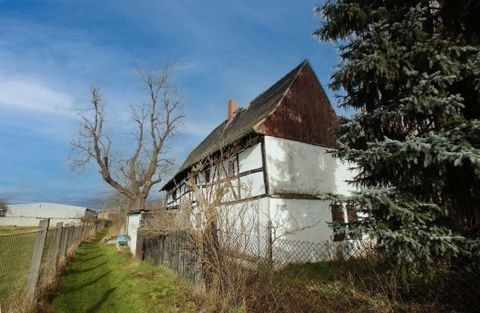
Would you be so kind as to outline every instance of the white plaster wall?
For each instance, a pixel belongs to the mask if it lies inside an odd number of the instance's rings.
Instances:
[[[252,173],[252,174],[240,177],[241,197],[243,199],[257,196],[265,194],[264,176],[263,172]]]
[[[137,237],[138,228],[140,227],[141,215],[142,214],[131,214],[126,217],[128,218],[127,223],[127,225],[128,245],[132,254],[135,255],[136,251]]]
[[[269,198],[262,198],[229,205],[223,205],[217,209],[219,217],[219,225],[223,239],[230,240],[235,249],[242,251],[250,255],[265,256],[267,252],[268,231],[267,230],[269,218]]]
[[[240,173],[251,170],[257,169],[262,167],[262,158],[261,145],[262,144],[258,143],[253,146],[239,153],[239,167]]]
[[[343,163],[339,160],[333,158],[331,154],[326,152],[330,149],[319,146],[307,144],[289,140],[265,136],[265,145],[268,181],[271,194],[297,194],[318,195],[328,193],[336,193],[349,194],[354,188],[345,182],[352,178],[354,173],[348,169],[349,165]]]
[[[329,205],[330,201],[319,200],[297,199],[283,199],[269,198],[269,205],[270,217],[276,230],[276,237],[291,240],[296,240],[314,242],[323,242],[332,239],[333,232],[326,222],[332,222],[331,210]]]
[[[272,235],[275,243],[273,248],[274,258],[291,261],[316,261],[332,258],[332,244],[333,232],[326,222],[331,222],[331,213],[328,201],[320,200],[286,199],[265,197],[232,205],[224,205],[218,209],[221,228],[224,232],[232,232],[238,235],[232,244],[239,245],[235,247],[249,254],[265,257],[268,252],[268,224],[270,219],[273,227]],[[311,255],[306,256],[304,251],[298,254],[298,249],[302,242],[309,246],[308,250]],[[311,249],[311,243],[315,244],[320,249]]]

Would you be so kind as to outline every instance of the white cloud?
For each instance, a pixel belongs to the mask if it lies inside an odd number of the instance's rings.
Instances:
[[[40,82],[26,78],[10,78],[5,75],[0,74],[0,106],[29,111],[54,114],[69,115],[75,115],[73,107],[74,98],[68,94],[54,89]]]

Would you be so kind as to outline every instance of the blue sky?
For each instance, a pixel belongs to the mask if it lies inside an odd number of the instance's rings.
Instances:
[[[338,61],[337,52],[333,45],[319,42],[311,36],[320,21],[312,12],[318,1],[251,0],[246,1],[196,0],[79,1],[69,0],[0,0],[0,197],[12,203],[35,202],[57,202],[78,205],[98,206],[97,200],[112,190],[99,177],[94,166],[80,173],[69,171],[70,142],[79,130],[78,110],[88,105],[90,88],[93,84],[100,87],[108,106],[110,131],[117,139],[113,147],[128,147],[128,130],[129,105],[141,100],[143,96],[137,69],[158,69],[168,61],[176,64],[176,82],[183,96],[186,116],[183,129],[170,153],[179,165],[189,152],[219,123],[225,118],[228,98],[238,99],[240,106],[245,105],[304,59],[308,59],[325,88]],[[333,105],[336,100],[328,90]]]

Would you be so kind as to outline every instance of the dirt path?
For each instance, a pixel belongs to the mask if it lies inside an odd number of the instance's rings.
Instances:
[[[195,312],[195,307],[190,298],[189,288],[173,273],[166,269],[153,266],[145,262],[134,261],[126,252],[117,252],[115,247],[102,244],[100,239],[106,234],[105,230],[95,242],[84,244],[79,247],[75,261],[68,267],[57,291],[53,296],[52,303],[53,313],[92,313],[96,312],[115,313],[143,312],[147,313],[158,312]]]

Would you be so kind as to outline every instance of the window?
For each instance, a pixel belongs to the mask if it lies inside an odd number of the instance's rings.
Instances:
[[[353,201],[349,201],[346,203],[347,221],[349,224],[354,223],[358,221],[358,216],[355,202]],[[353,232],[349,231],[348,234],[349,239],[360,239],[361,235],[358,233]]]
[[[234,176],[236,172],[236,159],[232,160],[229,160],[227,166],[227,175],[230,176]]]
[[[338,229],[338,224],[344,224],[345,222],[345,216],[343,207],[341,202],[335,201],[330,204],[330,206],[332,214],[332,221],[334,224],[333,233],[334,231],[334,236],[333,240],[336,241],[343,241],[345,238],[345,232],[342,230]]]
[[[0,208],[0,217],[6,217],[6,210],[7,212],[6,208]]]
[[[348,223],[353,223],[357,221],[358,219],[358,217],[355,205],[356,204],[352,201],[348,201],[346,205],[347,213]]]
[[[174,202],[177,198],[177,189],[174,189],[172,193],[172,199]]]
[[[211,181],[211,170],[210,168],[206,168],[204,171],[205,182],[208,183]]]

